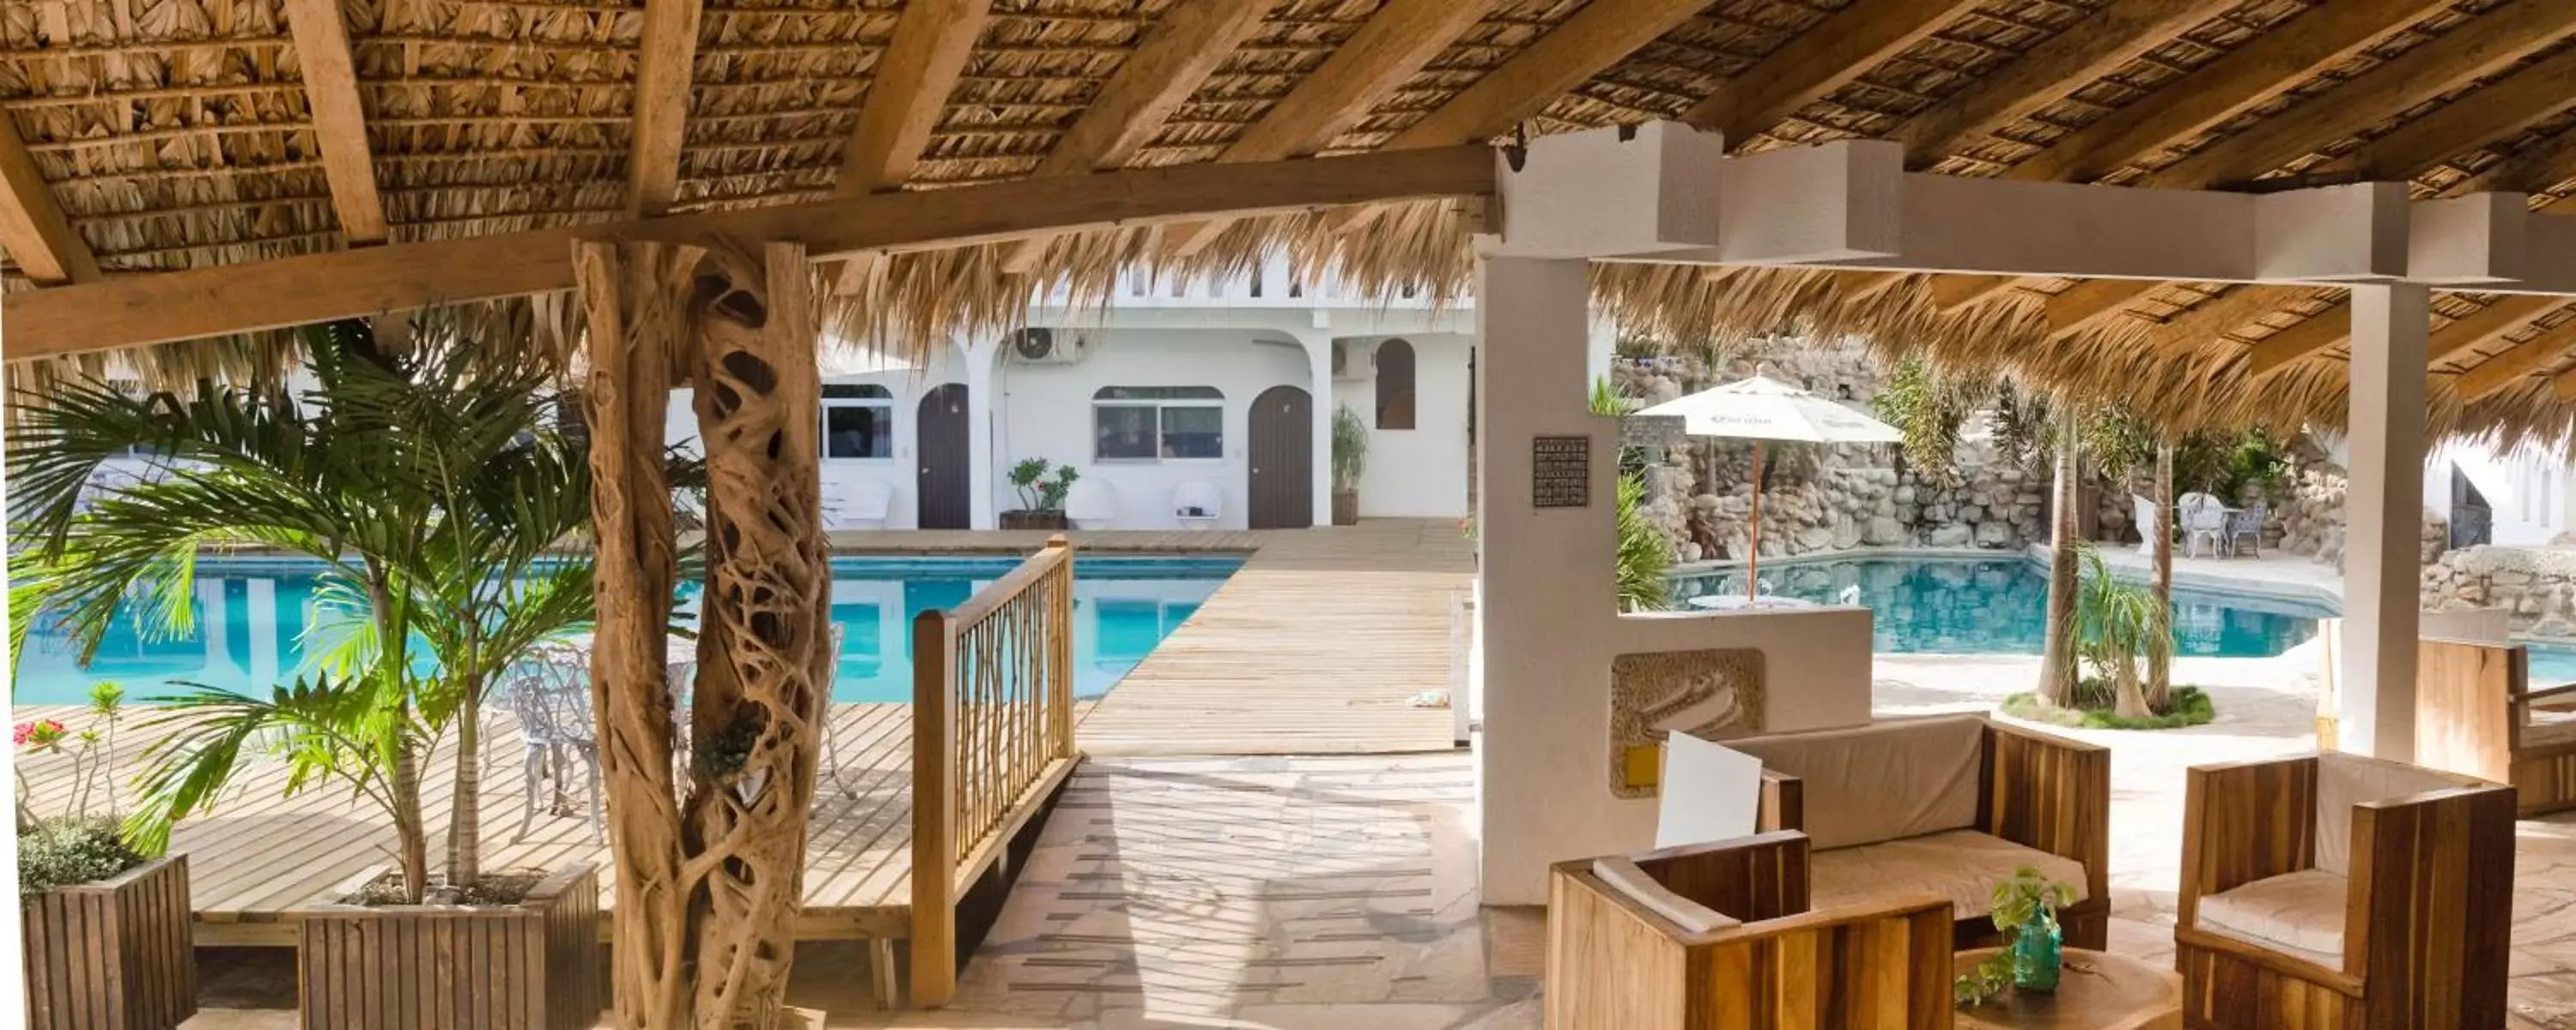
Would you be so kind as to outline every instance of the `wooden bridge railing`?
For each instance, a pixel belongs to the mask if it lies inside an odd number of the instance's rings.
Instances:
[[[1072,716],[1074,567],[1072,546],[1059,534],[1041,551],[952,611],[929,610],[917,617],[913,626],[914,701],[911,985],[915,1007],[943,1005],[954,992],[956,975],[956,908],[960,895],[999,860],[1010,841],[1073,766]]]

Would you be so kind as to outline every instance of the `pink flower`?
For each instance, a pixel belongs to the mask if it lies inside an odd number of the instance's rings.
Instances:
[[[24,748],[45,749],[53,746],[63,739],[65,732],[63,724],[56,720],[49,719],[19,724],[13,730],[13,740],[16,745]]]

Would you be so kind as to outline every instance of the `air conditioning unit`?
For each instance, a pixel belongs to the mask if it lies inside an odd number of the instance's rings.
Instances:
[[[1337,341],[1334,346],[1331,377],[1338,381],[1356,381],[1365,379],[1373,353],[1365,344],[1357,341]]]
[[[1046,328],[1029,328],[1017,332],[1007,341],[1012,359],[1020,364],[1070,364],[1082,360],[1089,346],[1088,341],[1078,334],[1062,333]]]

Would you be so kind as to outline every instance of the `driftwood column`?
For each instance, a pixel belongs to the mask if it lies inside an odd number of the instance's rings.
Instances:
[[[589,404],[597,543],[599,622],[592,674],[615,869],[615,1011],[620,1026],[641,1029],[772,1027],[780,1015],[801,891],[804,848],[828,689],[828,558],[819,525],[819,392],[809,274],[802,246],[771,243],[754,255],[730,246],[583,243],[574,253],[590,338]],[[677,552],[664,461],[664,423],[675,367],[694,384],[709,477],[707,576],[693,711],[674,713],[664,677]],[[690,717],[695,741],[685,791],[673,772],[674,719]]]

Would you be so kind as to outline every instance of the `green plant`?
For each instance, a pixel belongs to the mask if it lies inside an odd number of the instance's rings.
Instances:
[[[1331,436],[1331,472],[1333,488],[1336,492],[1356,491],[1364,472],[1369,444],[1369,428],[1347,404],[1338,407],[1333,420]]]
[[[1078,470],[1069,464],[1054,468],[1047,459],[1033,457],[1016,462],[1007,476],[1017,493],[1023,510],[1050,512],[1062,510],[1071,485],[1079,478]]]
[[[1901,431],[1903,456],[1924,480],[1943,487],[1956,482],[1955,454],[1963,426],[1980,398],[1992,391],[1977,384],[1942,377],[1921,357],[1908,357],[1890,369],[1879,393],[1870,402],[1875,414]]]
[[[315,385],[303,393],[199,383],[193,396],[130,397],[101,381],[71,382],[19,398],[26,424],[9,456],[12,485],[22,492],[32,546],[13,561],[12,581],[61,620],[87,660],[114,619],[140,616],[154,633],[189,632],[196,557],[206,547],[255,546],[298,553],[323,563],[316,594],[334,632],[316,640],[313,672],[256,694],[189,684],[146,724],[169,732],[145,752],[138,809],[125,821],[133,846],[149,854],[164,848],[172,822],[213,805],[247,752],[273,752],[288,764],[290,792],[335,782],[384,809],[394,825],[406,900],[419,901],[429,878],[422,776],[429,754],[453,728],[460,754],[478,754],[479,707],[489,689],[537,640],[587,624],[594,610],[588,552],[555,549],[589,523],[588,455],[555,424],[557,370],[523,348],[466,336],[459,321],[435,311],[416,320],[408,348],[384,350],[363,322],[309,327],[300,340]],[[481,761],[457,762],[446,861],[453,884],[479,875]],[[102,459],[139,443],[174,458],[172,474],[79,507],[80,485]],[[674,485],[695,486],[700,468],[683,460],[669,471]]]
[[[1643,516],[1645,486],[1641,476],[1623,475],[1617,480],[1616,501],[1617,546],[1616,563],[1617,600],[1623,611],[1659,610],[1670,606],[1672,585],[1669,575],[1674,559],[1667,539]]]
[[[2112,685],[2098,678],[2087,678],[2079,688],[2079,706],[2075,708],[2048,708],[2038,705],[2034,694],[2024,692],[2009,695],[1999,707],[2005,715],[2070,728],[2155,731],[2208,724],[2216,718],[2213,700],[2199,687],[2187,685],[2173,687],[2163,712],[2140,718],[2126,718],[2109,709]]]
[[[2122,718],[2139,719],[2152,716],[2141,682],[2140,658],[2170,653],[2172,641],[2169,609],[2148,589],[2119,581],[2091,541],[2076,544],[2082,565],[2077,601],[2078,649],[2086,665],[2114,685],[2112,705]]]
[[[2176,447],[2174,461],[2176,482],[2181,489],[2214,494],[2231,504],[2251,493],[2266,497],[2279,492],[2288,474],[2288,457],[2259,430],[2230,434],[2203,434],[2189,437]]]
[[[18,838],[19,892],[23,897],[59,887],[98,882],[147,862],[147,858],[128,844],[116,819],[108,817],[68,817],[45,820],[21,831]]]
[[[2034,867],[2018,867],[2012,877],[1998,882],[1991,897],[1990,918],[2002,937],[2002,946],[1954,982],[1953,1001],[1962,1008],[1981,1004],[2000,994],[2011,981],[2014,947],[2024,929],[2034,926],[2053,931],[2057,927],[2056,910],[2074,900],[2073,888],[2051,882]]]

